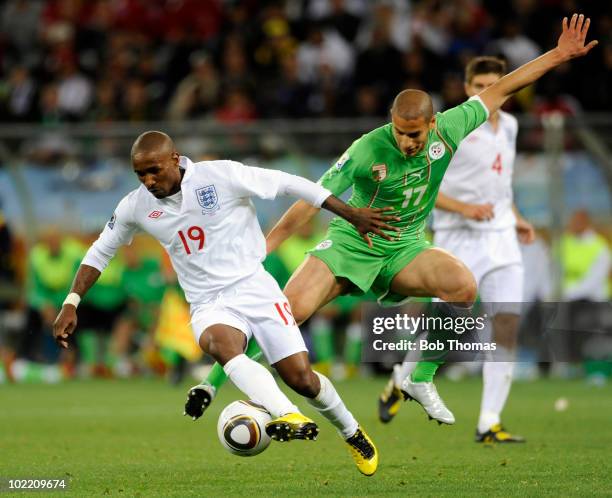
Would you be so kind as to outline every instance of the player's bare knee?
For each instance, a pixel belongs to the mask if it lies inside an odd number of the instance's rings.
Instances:
[[[440,298],[445,301],[455,303],[459,303],[472,304],[475,300],[477,296],[477,285],[473,276],[469,270],[462,268],[451,273],[445,280],[445,284],[440,293]]]

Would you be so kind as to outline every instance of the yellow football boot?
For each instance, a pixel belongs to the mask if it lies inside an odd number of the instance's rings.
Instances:
[[[484,433],[479,433],[477,430],[475,440],[476,442],[492,444],[493,443],[523,443],[526,441],[524,437],[518,435],[514,435],[506,431],[501,424],[494,424],[489,430]]]
[[[317,425],[314,421],[300,413],[289,413],[271,421],[266,424],[266,432],[270,438],[277,441],[284,442],[296,439],[312,440],[316,440],[319,430]]]
[[[384,423],[389,423],[398,412],[401,406],[403,399],[402,391],[395,385],[395,383],[392,377],[379,397],[378,408],[379,420]]]
[[[349,446],[349,450],[360,472],[367,476],[371,476],[376,472],[378,464],[378,452],[375,445],[370,438],[360,426],[358,428],[354,435],[344,441]]]

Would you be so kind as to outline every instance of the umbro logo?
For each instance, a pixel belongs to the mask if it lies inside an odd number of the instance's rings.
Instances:
[[[162,211],[154,210],[147,216],[150,218],[154,219],[158,218],[163,215],[163,213]]]

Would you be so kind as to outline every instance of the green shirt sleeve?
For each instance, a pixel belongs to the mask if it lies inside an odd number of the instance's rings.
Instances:
[[[475,129],[484,123],[488,118],[488,110],[479,98],[471,98],[471,99],[457,106],[437,115],[436,124],[438,131],[451,142],[454,151],[462,140]]]
[[[332,194],[339,197],[353,184],[358,175],[359,169],[364,165],[368,166],[371,159],[371,155],[365,143],[366,136],[364,136],[354,142],[349,148],[319,180],[318,183],[332,192]]]

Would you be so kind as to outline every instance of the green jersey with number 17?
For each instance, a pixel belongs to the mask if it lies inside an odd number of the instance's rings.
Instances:
[[[406,242],[423,236],[427,218],[433,209],[441,181],[458,145],[468,134],[487,120],[488,110],[477,96],[460,105],[437,115],[435,127],[430,130],[424,149],[415,156],[405,156],[398,147],[390,123],[374,130],[358,138],[318,182],[338,197],[352,185],[353,191],[348,204],[354,207],[384,208],[390,206],[394,208],[394,214],[400,217],[400,221],[392,221],[388,224],[401,228],[399,235],[393,242],[374,236],[373,243],[383,247],[396,248]],[[330,224],[330,231],[338,230],[356,232],[353,226],[341,218],[334,218]]]

